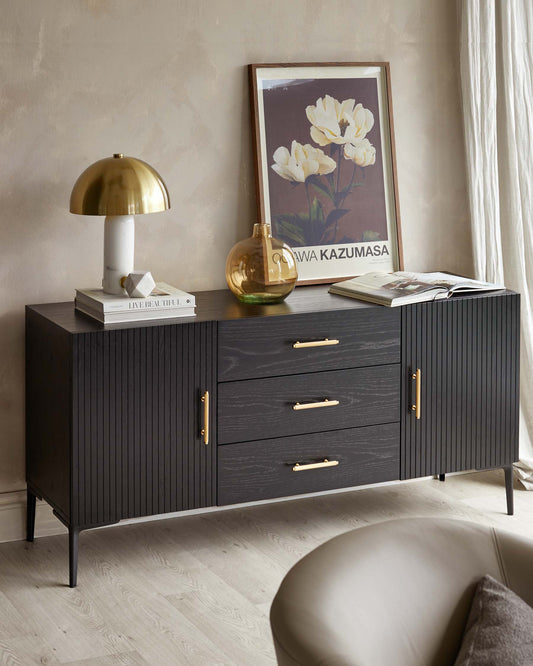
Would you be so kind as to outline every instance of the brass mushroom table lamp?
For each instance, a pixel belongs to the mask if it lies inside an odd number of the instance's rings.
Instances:
[[[73,188],[70,200],[70,212],[82,215],[105,215],[104,240],[104,261],[102,287],[105,293],[120,295],[126,294],[120,281],[134,271],[134,215],[158,212],[171,208],[167,188],[159,174],[149,165],[141,160],[115,153],[112,158],[101,159],[90,166],[80,175]]]

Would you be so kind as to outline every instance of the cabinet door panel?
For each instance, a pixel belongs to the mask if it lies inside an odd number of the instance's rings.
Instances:
[[[72,522],[80,526],[111,522],[130,517],[149,515],[211,505],[215,500],[215,480],[214,475],[215,441],[205,447],[200,437],[202,413],[200,399],[202,390],[210,390],[212,398],[210,431],[214,434],[215,392],[214,362],[215,348],[214,324],[202,323],[175,326],[145,327],[85,334],[76,337],[74,351]]]
[[[518,429],[519,295],[505,294],[417,304],[403,308],[402,331],[403,356],[402,429],[401,473],[404,478],[508,465],[518,458]],[[415,401],[415,384],[410,376],[418,367],[421,371],[421,417],[418,421],[410,407]]]

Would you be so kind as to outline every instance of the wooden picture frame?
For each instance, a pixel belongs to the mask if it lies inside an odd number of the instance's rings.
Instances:
[[[296,255],[299,277],[298,284],[329,283],[371,271],[391,272],[403,269],[389,64],[385,62],[363,63],[249,64],[258,212],[259,222],[271,224],[273,235],[289,244]]]

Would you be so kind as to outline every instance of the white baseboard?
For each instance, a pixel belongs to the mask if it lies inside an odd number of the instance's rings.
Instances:
[[[22,540],[26,539],[26,491],[16,491],[14,492],[0,493],[0,543],[4,542]],[[54,516],[51,508],[46,502],[37,500],[36,509],[36,526],[35,537],[63,534],[67,532],[65,526]]]

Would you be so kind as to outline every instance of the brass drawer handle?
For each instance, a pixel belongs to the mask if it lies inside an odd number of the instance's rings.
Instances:
[[[201,429],[200,434],[202,435],[205,446],[209,444],[209,391],[205,391],[200,399],[203,404],[204,409],[204,413],[203,417],[204,421],[203,423],[204,427]]]
[[[334,406],[339,405],[339,400],[329,400],[328,398],[324,398],[324,401],[303,403],[296,402],[292,407],[293,410],[301,410],[318,408],[325,407],[330,407]]]
[[[303,342],[297,341],[293,343],[293,348],[297,349],[298,348],[305,348],[316,347],[337,345],[340,341],[337,339],[330,339],[326,338],[322,340],[311,341],[307,342]]]
[[[411,373],[411,379],[416,382],[416,391],[415,404],[411,404],[411,410],[415,412],[416,419],[419,420],[421,417],[421,370],[417,368],[416,373]]]
[[[306,464],[295,463],[292,468],[292,471],[296,472],[328,467],[338,466],[339,462],[338,460],[329,460],[325,457],[322,462]]]

